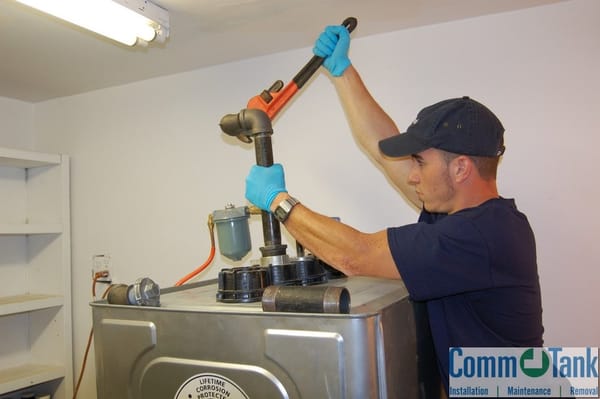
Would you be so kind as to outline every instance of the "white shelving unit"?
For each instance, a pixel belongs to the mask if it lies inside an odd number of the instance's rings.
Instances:
[[[72,397],[73,385],[71,301],[70,216],[69,193],[69,158],[65,155],[31,152],[0,147],[0,368],[0,399],[10,392],[33,392],[39,394],[51,394],[53,399],[64,399]]]

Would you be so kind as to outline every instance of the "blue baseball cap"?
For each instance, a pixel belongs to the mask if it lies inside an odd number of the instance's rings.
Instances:
[[[494,113],[482,104],[468,97],[464,97],[445,100],[422,109],[415,120],[404,133],[387,138],[379,142],[380,151],[385,155],[391,157],[402,157],[418,153],[429,148],[435,148],[453,153],[465,155],[491,157],[497,157],[503,154],[505,150],[503,137],[504,129],[501,123]]]

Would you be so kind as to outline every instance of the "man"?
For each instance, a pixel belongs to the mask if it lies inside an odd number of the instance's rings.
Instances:
[[[499,197],[496,182],[496,172],[499,160],[504,151],[502,124],[487,107],[468,97],[449,99],[424,108],[404,133],[400,134],[395,124],[370,95],[347,56],[351,38],[343,26],[330,26],[322,33],[315,45],[314,54],[325,58],[324,66],[329,71],[358,142],[410,200],[422,209],[417,223],[367,234],[311,210],[287,194],[282,165],[267,167],[254,166],[247,178],[246,198],[260,208],[273,212],[297,241],[327,263],[349,275],[376,276],[403,280],[412,299],[426,303],[434,344],[442,378],[448,391],[448,349],[453,346],[488,347],[519,346],[538,347],[543,345],[542,311],[536,260],[535,238],[526,217],[518,211],[513,200]]]

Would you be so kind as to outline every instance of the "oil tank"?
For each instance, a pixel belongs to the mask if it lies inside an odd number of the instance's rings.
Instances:
[[[351,304],[348,313],[310,313],[264,312],[260,302],[246,303],[224,303],[216,301],[217,284],[215,280],[161,290],[160,307],[146,307],[108,304],[105,300],[92,302],[98,399],[151,399],[250,398],[254,399],[393,398],[420,398],[424,385],[430,384],[419,375],[415,313],[406,289],[400,281],[361,277],[349,277],[330,281],[328,285],[345,287],[349,291]]]

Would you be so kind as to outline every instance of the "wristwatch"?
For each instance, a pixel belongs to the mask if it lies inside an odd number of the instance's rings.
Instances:
[[[292,197],[288,197],[290,198],[285,199],[279,203],[274,212],[275,217],[280,223],[284,223],[287,219],[293,208],[295,206],[300,203],[298,200]]]

